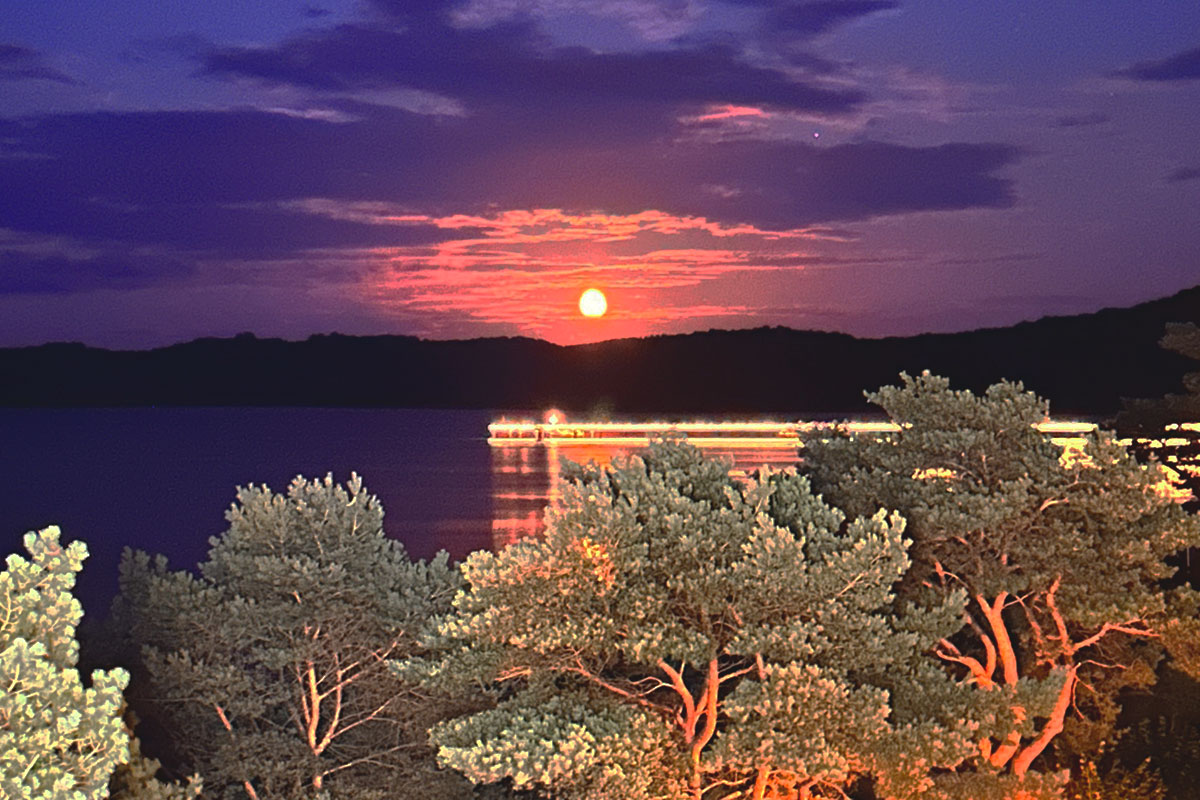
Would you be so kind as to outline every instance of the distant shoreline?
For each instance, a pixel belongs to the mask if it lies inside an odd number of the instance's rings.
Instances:
[[[562,409],[575,418],[612,419],[656,414],[741,416],[770,415],[791,419],[827,414],[829,408],[853,415],[870,413],[862,392],[897,382],[898,373],[928,370],[950,378],[955,387],[979,392],[1002,379],[1017,380],[1050,402],[1053,417],[1105,418],[1120,411],[1122,398],[1157,397],[1181,390],[1180,378],[1195,363],[1157,346],[1168,322],[1200,322],[1200,286],[1172,296],[1126,308],[961,333],[863,340],[844,334],[773,328],[707,332],[566,346],[525,338],[432,341],[403,336],[316,335],[298,342],[241,335],[226,339],[203,339],[148,351],[116,351],[64,343],[0,350],[0,407],[107,407],[182,406],[515,409]]]

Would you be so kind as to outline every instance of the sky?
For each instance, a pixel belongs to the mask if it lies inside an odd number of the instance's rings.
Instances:
[[[569,344],[631,336],[774,325],[876,336],[964,330],[1135,304],[1200,284],[1200,3],[1177,0],[663,0],[72,0],[0,0],[0,347],[71,341],[131,350],[242,332],[299,340],[315,333],[406,334],[438,339],[521,335]],[[608,295],[605,316],[584,318],[576,301],[591,286]]]

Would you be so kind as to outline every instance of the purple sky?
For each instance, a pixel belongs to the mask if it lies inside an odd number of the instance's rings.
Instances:
[[[826,0],[788,3],[765,0],[211,0],[176,4],[160,0],[9,0],[0,24],[0,347],[66,340],[133,349],[240,331],[297,339],[319,332],[415,334],[436,339],[521,334],[568,343],[633,335],[776,324],[873,336],[967,329],[1140,302],[1200,283],[1200,3],[1171,0]],[[608,293],[609,315],[583,320],[575,300],[590,285]]]

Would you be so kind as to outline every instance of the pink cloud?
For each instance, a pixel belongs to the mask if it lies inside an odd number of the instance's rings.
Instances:
[[[731,294],[729,303],[713,302],[713,292],[697,290],[703,285],[740,275],[802,270],[820,258],[805,247],[830,241],[827,230],[767,231],[751,225],[727,225],[696,216],[680,216],[653,209],[630,214],[577,213],[557,208],[509,209],[486,214],[430,215],[381,203],[340,201],[317,198],[292,203],[297,212],[380,225],[425,225],[447,230],[447,240],[429,245],[365,249],[356,252],[365,301],[380,312],[408,319],[451,319],[480,329],[522,334],[568,343],[665,332],[689,320],[753,317],[762,307],[757,300]],[[580,291],[594,285],[609,294],[609,313],[600,320],[582,320],[576,306]],[[454,238],[450,232],[466,233],[469,238]]]
[[[757,310],[742,299],[726,305],[705,301],[696,302],[680,292],[741,272],[774,271],[780,267],[754,265],[745,253],[679,250],[649,253],[635,263],[587,264],[530,264],[499,269],[468,269],[442,265],[395,264],[375,277],[370,290],[374,304],[400,312],[450,315],[562,343],[572,343],[663,332],[667,324],[689,319],[750,316]],[[575,304],[581,290],[596,285],[609,296],[609,313],[599,321],[582,319]]]
[[[692,118],[696,121],[705,122],[746,117],[768,118],[772,116],[762,109],[756,107],[725,104],[726,105],[711,106],[705,114]]]

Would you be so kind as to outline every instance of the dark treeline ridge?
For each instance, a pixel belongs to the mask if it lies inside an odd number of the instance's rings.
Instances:
[[[1140,305],[960,333],[865,339],[848,335],[776,327],[615,340],[588,345],[559,346],[525,337],[430,341],[407,336],[315,335],[299,342],[243,334],[227,339],[207,338],[146,351],[112,351],[69,342],[0,350],[0,406],[260,405],[485,408],[560,408],[578,414],[861,411],[867,408],[861,387],[888,383],[901,371],[952,374],[963,387],[978,391],[1000,379],[1018,380],[1054,402],[1057,413],[1106,415],[1118,411],[1123,397],[1156,397],[1177,390],[1189,359],[1157,346],[1167,322],[1200,322],[1200,286]]]

